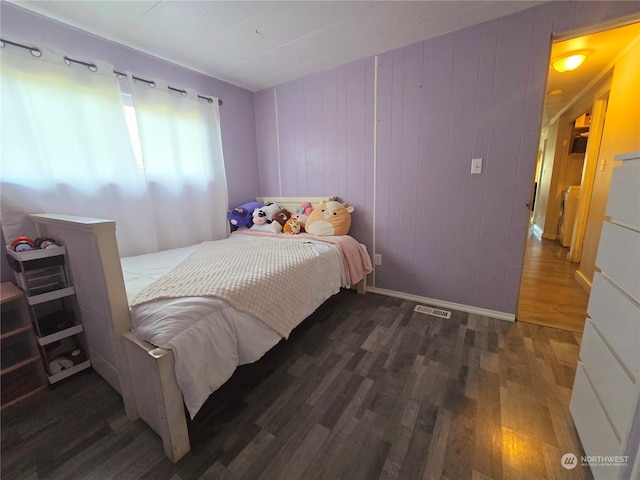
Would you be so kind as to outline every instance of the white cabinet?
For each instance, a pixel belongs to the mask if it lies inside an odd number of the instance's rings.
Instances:
[[[640,440],[640,208],[640,152],[615,156],[622,163],[614,168],[606,213],[612,221],[604,221],[596,263],[601,270],[594,278],[582,342],[570,406],[571,413],[586,454],[592,460],[591,469],[595,479],[626,479],[638,474],[640,462],[638,451]]]

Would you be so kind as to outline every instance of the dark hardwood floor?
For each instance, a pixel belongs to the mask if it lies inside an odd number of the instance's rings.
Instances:
[[[449,320],[413,312],[414,302],[344,290],[330,300],[258,363],[240,368],[235,376],[213,396],[189,426],[193,450],[175,465],[165,458],[160,440],[142,421],[130,422],[125,416],[120,397],[95,373],[76,376],[55,388],[2,411],[1,479],[216,479],[323,479],[474,479],[592,479],[589,468],[564,469],[559,461],[564,453],[583,454],[568,408],[581,338],[580,334],[520,322],[511,323],[456,311]]]

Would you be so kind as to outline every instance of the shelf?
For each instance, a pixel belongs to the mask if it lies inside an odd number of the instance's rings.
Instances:
[[[65,288],[48,292],[33,296],[27,296],[27,300],[30,305],[35,305],[75,294],[75,290],[73,286]]]
[[[0,303],[4,304],[22,297],[24,292],[20,289],[15,285],[9,282],[3,282],[2,285]]]
[[[32,327],[29,323],[29,325],[25,325],[0,335],[0,340],[4,340],[11,337],[32,329]]]
[[[48,345],[52,343],[63,339],[77,334],[83,331],[83,325],[76,325],[71,327],[57,332],[43,337],[38,337],[37,340],[39,345],[44,346]]]
[[[39,357],[35,357],[34,361],[24,362],[19,368],[7,368],[0,377],[1,386],[0,391],[2,409],[19,401],[46,387],[47,383],[46,376]]]
[[[91,367],[91,363],[90,360],[86,360],[86,361],[67,369],[62,371],[59,373],[54,375],[48,376],[48,380],[51,385],[73,375],[81,371]]]
[[[34,389],[20,395],[7,402],[2,404],[1,408],[4,409],[21,401],[47,388],[46,384],[40,386],[34,387]]]
[[[42,250],[36,249],[17,253],[7,248],[7,258],[9,265],[15,272],[16,281],[25,293],[26,302],[29,306],[31,322],[35,330],[35,340],[32,345],[39,349],[44,369],[40,378],[42,383],[53,384],[91,367],[91,363],[86,354],[87,347],[73,285],[69,273],[65,247],[59,246]],[[17,359],[19,363],[9,368],[7,378],[3,377],[3,383],[14,384],[16,390],[20,388],[18,384],[29,372],[31,361],[24,361],[24,356]],[[76,349],[83,355],[71,357],[71,353]],[[69,363],[55,361],[68,356]],[[3,362],[14,358],[4,355]],[[11,392],[11,396],[18,396],[21,392]],[[6,401],[14,401],[7,396]],[[70,367],[62,370],[66,364]]]
[[[45,249],[37,249],[29,250],[21,252],[16,252],[11,249],[7,246],[7,253],[17,260],[21,262],[46,258],[63,255],[66,253],[66,248],[63,246],[52,247]]]
[[[11,372],[19,369],[23,367],[41,359],[40,355],[36,355],[26,359],[22,361],[4,369],[0,371],[0,376]]]

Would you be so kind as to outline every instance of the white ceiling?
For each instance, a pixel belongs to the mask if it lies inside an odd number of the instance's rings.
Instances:
[[[253,91],[257,91],[358,59],[370,56],[535,6],[542,1],[430,1],[250,1],[180,0],[7,0],[23,8],[121,44]],[[547,91],[562,89],[561,95],[546,96],[543,125],[563,110],[595,78],[611,67],[611,61],[640,34],[640,25],[636,24],[614,35],[598,34],[554,44],[552,58],[574,49],[588,50],[590,54],[582,67],[575,71],[558,74],[550,68]]]
[[[48,0],[40,1],[8,0],[18,6],[138,50],[254,91],[260,90],[358,59],[370,56],[528,8],[544,2],[534,1],[281,1],[141,0],[119,1],[87,0]]]

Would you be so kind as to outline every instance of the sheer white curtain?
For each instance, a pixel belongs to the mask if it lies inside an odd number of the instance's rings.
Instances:
[[[168,85],[160,81],[155,81],[156,87],[152,88],[143,81],[132,82],[132,93],[141,147],[147,191],[152,206],[155,229],[155,236],[159,250],[178,247],[207,240],[227,237],[227,220],[228,198],[221,139],[219,110],[217,98],[210,102],[199,98],[197,92],[187,91],[185,96],[168,89]]]
[[[34,235],[28,229],[25,213],[49,212],[112,219],[116,220],[118,242],[121,255],[130,255],[149,251],[147,232],[153,231],[152,218],[143,180],[137,165],[126,124],[120,89],[114,78],[112,66],[95,62],[99,70],[92,72],[85,65],[65,64],[63,56],[42,50],[41,58],[33,57],[28,50],[15,47],[5,47],[0,50],[0,89],[1,101],[0,156],[2,224],[7,239],[19,235]]]

